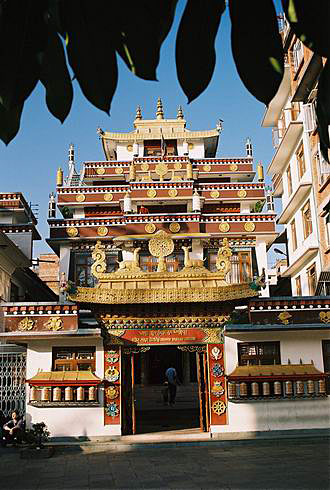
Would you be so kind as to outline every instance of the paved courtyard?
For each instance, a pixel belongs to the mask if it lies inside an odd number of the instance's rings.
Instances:
[[[120,489],[132,488],[139,489],[179,489],[183,488],[190,489],[329,489],[329,439],[295,439],[247,441],[201,443],[194,446],[192,442],[185,445],[166,444],[162,447],[155,445],[146,445],[103,444],[85,447],[57,448],[55,455],[49,460],[22,460],[19,456],[19,450],[14,448],[0,449],[0,490],[19,489],[23,490]]]

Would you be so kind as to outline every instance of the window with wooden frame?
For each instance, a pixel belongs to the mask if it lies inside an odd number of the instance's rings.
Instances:
[[[301,210],[302,214],[303,225],[304,235],[305,240],[312,232],[313,231],[312,226],[311,214],[310,201],[307,201],[307,202]]]
[[[306,168],[304,153],[303,146],[301,144],[296,153],[296,155],[298,170],[299,179],[301,179],[304,174],[305,174]]]
[[[323,360],[324,370],[327,374],[326,383],[326,392],[329,396],[330,392],[330,340],[323,340],[322,342]]]
[[[291,169],[290,165],[289,165],[286,171],[287,181],[288,191],[288,195],[291,195],[292,193],[292,182]]]
[[[301,284],[301,280],[300,276],[297,276],[295,279],[296,290],[296,294],[297,296],[301,296],[302,294]]]
[[[168,272],[176,272],[180,270],[184,267],[184,258],[183,253],[178,253],[176,254],[172,254],[166,257],[165,258],[166,268]],[[150,255],[146,255],[140,254],[140,266],[143,271],[150,272],[156,272],[158,264],[158,258],[154,257]]]
[[[293,219],[290,225],[291,227],[292,246],[292,248],[294,252],[297,248],[297,243],[296,226],[295,219]]]
[[[90,371],[95,372],[95,347],[53,347],[53,371]]]
[[[74,281],[77,286],[95,287],[96,278],[92,275],[91,271],[91,267],[94,261],[92,257],[91,252],[75,252],[74,255]],[[118,268],[117,253],[113,254],[106,253],[106,263],[107,267],[106,272],[114,272]]]
[[[251,342],[247,343],[238,343],[238,361],[240,366],[249,365],[265,365],[280,364],[280,342]]]
[[[248,251],[240,251],[234,252],[230,259],[231,268],[228,274],[227,280],[232,284],[235,284],[252,281],[252,270],[251,251],[247,250]],[[207,268],[212,272],[216,272],[217,270],[216,266],[217,252],[212,250],[208,253],[207,260]]]
[[[307,270],[308,283],[309,289],[309,295],[312,296],[315,294],[317,284],[316,271],[316,265],[314,262]]]
[[[162,156],[161,140],[152,140],[150,141],[146,141],[144,145],[144,156]],[[170,156],[177,155],[177,141],[175,140],[166,140],[165,143],[165,154]]]

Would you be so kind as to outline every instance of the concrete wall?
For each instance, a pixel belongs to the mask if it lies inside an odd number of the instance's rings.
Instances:
[[[317,399],[292,400],[257,401],[235,402],[229,401],[227,410],[228,424],[224,426],[212,426],[211,431],[215,433],[221,433],[300,429],[313,429],[328,428],[330,424],[330,397]],[[301,358],[304,363],[309,363],[313,360],[315,367],[321,371],[324,371],[322,351],[322,340],[330,339],[330,332],[314,331],[297,331],[293,332],[284,332],[252,333],[230,334],[233,336],[225,338],[225,357],[226,375],[230,374],[236,367],[238,360],[238,342],[271,341],[280,341],[281,364],[287,364],[289,358],[292,364],[299,364]]]
[[[99,387],[99,395],[100,407],[82,408],[77,407],[67,408],[42,408],[34,407],[28,404],[29,398],[29,387],[27,386],[26,420],[28,425],[39,422],[45,422],[51,434],[51,437],[77,437],[81,436],[90,437],[120,435],[120,425],[108,425],[104,426],[104,415],[103,402],[104,398],[103,389]],[[38,370],[51,371],[52,363],[52,346],[96,346],[96,370],[95,374],[102,379],[104,370],[103,343],[102,339],[93,339],[89,340],[76,338],[58,339],[52,341],[44,340],[29,342],[27,349],[27,380],[36,374]]]

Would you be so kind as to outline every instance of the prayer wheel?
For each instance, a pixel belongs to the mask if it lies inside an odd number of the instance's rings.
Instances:
[[[259,394],[259,386],[257,382],[253,382],[251,385],[251,388],[252,396],[258,396]]]
[[[314,394],[315,390],[314,381],[312,380],[308,380],[307,383],[307,393],[310,394]]]
[[[51,388],[49,387],[43,387],[41,393],[41,401],[50,401],[51,397]]]
[[[300,380],[296,381],[296,394],[299,395],[303,395],[304,393],[304,382]]]
[[[38,391],[36,387],[34,386],[32,386],[30,390],[30,401],[37,401],[38,397]]]
[[[94,386],[90,386],[88,392],[88,400],[91,401],[95,401],[96,399],[96,388]]]
[[[240,383],[240,396],[243,397],[247,396],[247,384],[245,382],[241,382],[243,383]]]
[[[85,397],[85,392],[84,387],[78,387],[77,390],[77,401],[84,401]]]
[[[193,179],[193,168],[191,163],[187,163],[186,168],[186,178],[189,179]]]
[[[72,387],[69,386],[65,388],[65,401],[72,401],[73,399],[73,392]]]
[[[269,382],[263,382],[262,384],[263,394],[264,396],[268,396],[270,393],[270,386]]]
[[[281,395],[282,390],[281,386],[281,382],[277,381],[275,382],[274,383],[274,394],[277,395]]]
[[[292,382],[290,381],[286,381],[285,384],[285,393],[287,396],[291,396],[293,393],[293,389]]]
[[[61,401],[61,389],[60,387],[57,387],[53,388],[53,401]]]
[[[318,381],[318,390],[319,394],[325,394],[326,392],[326,384],[324,379],[322,379]]]
[[[237,394],[236,389],[236,384],[234,383],[228,383],[228,394],[229,398],[236,398]]]

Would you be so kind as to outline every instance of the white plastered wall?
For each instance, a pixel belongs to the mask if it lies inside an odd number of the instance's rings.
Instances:
[[[218,433],[252,432],[276,430],[309,429],[318,429],[329,428],[330,422],[330,401],[328,397],[315,400],[287,401],[282,400],[235,403],[228,400],[228,426],[211,426],[211,432]],[[292,364],[299,364],[301,358],[304,363],[310,363],[312,358],[316,368],[323,372],[324,370],[322,352],[322,340],[330,338],[330,333],[323,331],[294,331],[292,332],[273,332],[241,334],[236,334],[234,338],[225,336],[225,357],[226,375],[230,374],[236,367],[238,360],[238,349],[237,344],[241,342],[266,341],[280,341],[281,363],[287,364],[289,358]]]
[[[28,404],[29,396],[29,388],[27,384],[27,391],[26,420],[28,426],[34,423],[41,422],[45,422],[49,430],[52,437],[108,437],[120,435],[120,425],[104,425],[103,393],[103,389],[99,387],[99,397],[100,407],[75,407],[69,408],[65,407],[43,408],[34,407]],[[96,350],[96,376],[103,379],[104,366],[103,345],[103,339],[80,339],[76,337],[74,338],[58,339],[50,341],[48,340],[37,340],[29,342],[27,348],[27,379],[31,378],[40,370],[47,371],[51,371],[52,365],[52,347],[65,346],[95,346]]]

